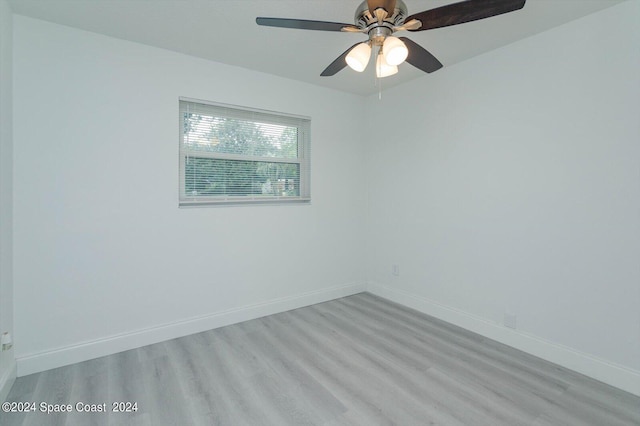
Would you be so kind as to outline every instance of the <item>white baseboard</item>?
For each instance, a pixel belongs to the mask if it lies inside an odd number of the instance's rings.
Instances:
[[[369,282],[367,286],[367,291],[373,294],[411,308],[520,350],[590,377],[636,395],[640,396],[640,372],[632,369],[627,368],[559,344],[553,343],[518,330],[514,330],[470,314],[404,291],[379,284]]]
[[[231,309],[207,315],[187,319],[151,328],[143,329],[64,347],[17,357],[17,376],[23,376],[132,349],[245,321],[339,298],[363,292],[366,287],[364,283],[353,283],[346,285],[333,287],[289,297],[275,299],[260,303]]]
[[[16,378],[17,374],[17,368],[15,360],[12,360],[8,367],[3,371],[0,377],[0,403],[5,401]]]

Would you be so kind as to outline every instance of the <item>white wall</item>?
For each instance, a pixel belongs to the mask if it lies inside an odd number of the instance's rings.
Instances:
[[[12,214],[13,205],[12,200],[12,68],[12,14],[8,3],[4,0],[0,0],[0,334],[6,332],[13,333],[13,298],[12,261],[13,247]],[[16,372],[14,349],[0,352],[0,401],[4,401],[15,378]]]
[[[18,16],[14,16],[14,217],[15,348],[21,375],[360,290],[367,272],[370,290],[640,394],[640,272],[637,260],[640,254],[638,166],[640,104],[638,2],[629,2],[384,92],[382,102],[354,96]],[[178,209],[177,97],[183,96],[312,116],[312,205]],[[365,160],[359,154],[363,144],[359,125],[368,116],[372,123],[395,123],[385,128],[371,127]],[[519,327],[515,332],[501,326],[504,312],[516,313]],[[7,5],[1,0],[3,41],[7,35]],[[2,112],[3,136],[11,125],[10,113]],[[368,203],[356,195],[363,184],[369,186]],[[3,224],[12,211],[3,194]],[[2,177],[13,166],[2,153]],[[391,264],[400,264],[400,277],[391,276]],[[2,244],[11,246],[10,234],[2,232]],[[2,68],[3,91],[11,80]],[[3,137],[2,149],[11,148],[11,138]],[[12,68],[5,52],[1,66]]]
[[[640,173],[640,2],[631,1],[606,10],[384,92],[381,103],[371,96],[368,111],[374,122],[394,124],[383,128],[373,127],[367,158],[369,190],[367,271],[372,291],[640,394]],[[517,333],[502,326],[504,313],[517,314]],[[401,266],[398,278],[391,275],[392,263]]]
[[[362,139],[354,122],[362,122],[364,98],[15,15],[14,20],[14,114],[15,300],[18,370],[19,375],[298,306],[361,291],[364,287],[363,229],[364,195],[358,195],[363,184]],[[178,99],[182,96],[312,117],[312,204],[178,209]]]

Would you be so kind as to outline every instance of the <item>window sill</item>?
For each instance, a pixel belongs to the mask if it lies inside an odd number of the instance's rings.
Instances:
[[[179,203],[179,208],[205,207],[228,206],[271,205],[309,204],[311,203],[311,198],[303,198],[299,197],[295,198],[291,197],[271,197],[267,199],[257,198],[253,198],[247,199],[243,197],[240,198],[231,197],[227,198],[213,200],[209,199],[203,200],[181,200]]]

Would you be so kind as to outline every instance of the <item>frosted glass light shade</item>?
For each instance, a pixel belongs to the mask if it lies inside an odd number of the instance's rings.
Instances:
[[[404,62],[408,55],[408,50],[406,46],[399,38],[391,36],[387,36],[383,44],[383,52],[386,61],[389,65],[396,66]]]
[[[378,54],[376,62],[376,75],[378,78],[382,78],[390,76],[395,74],[399,71],[397,66],[388,64],[385,59],[383,54]]]
[[[348,66],[357,72],[361,72],[365,70],[369,61],[371,54],[371,46],[367,43],[361,43],[351,50],[346,57],[346,61]]]

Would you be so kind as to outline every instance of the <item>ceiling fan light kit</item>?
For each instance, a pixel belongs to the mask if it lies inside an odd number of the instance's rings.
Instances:
[[[331,22],[283,18],[273,18],[257,17],[257,25],[285,28],[356,33],[362,33],[368,36],[368,41],[355,44],[338,57],[322,72],[320,76],[332,76],[347,66],[358,72],[365,70],[370,59],[373,48],[377,48],[376,67],[376,77],[381,78],[398,73],[398,66],[405,61],[427,73],[435,72],[443,66],[430,52],[406,37],[396,37],[391,34],[400,31],[409,31],[413,32],[445,27],[483,19],[515,11],[523,8],[527,0],[466,0],[407,16],[407,8],[403,0],[365,0],[357,7],[355,15],[355,25]]]
[[[382,78],[387,77],[395,74],[399,71],[397,65],[393,65],[389,64],[385,58],[385,55],[381,52],[377,55],[376,64],[376,78]]]
[[[399,65],[405,61],[408,55],[408,50],[406,46],[399,38],[392,36],[388,36],[385,40],[383,44],[383,53],[387,62],[391,65]]]
[[[370,59],[371,53],[371,47],[369,43],[364,42],[359,44],[351,50],[346,57],[346,62],[349,67],[354,70],[358,72],[363,72],[366,68]]]

